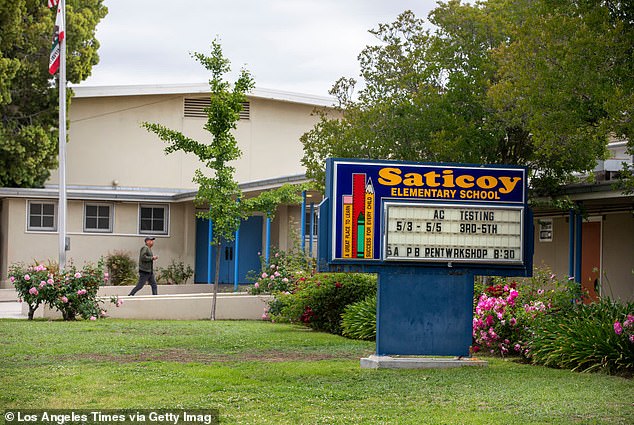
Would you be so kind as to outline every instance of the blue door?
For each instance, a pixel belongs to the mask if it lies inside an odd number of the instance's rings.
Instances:
[[[242,284],[249,283],[246,278],[249,271],[259,271],[260,266],[259,253],[262,248],[262,217],[254,216],[241,222],[239,237],[239,253],[235,250],[236,241],[223,241],[220,248],[219,283],[234,284],[235,261],[238,261],[238,282]],[[206,283],[214,281],[215,273],[215,248],[209,245],[209,223],[207,219],[196,218],[196,256],[195,283]],[[211,263],[208,268],[208,255],[211,249]]]

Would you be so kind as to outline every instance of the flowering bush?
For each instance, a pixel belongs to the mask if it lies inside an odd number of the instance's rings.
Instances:
[[[261,268],[260,272],[255,275],[251,274],[250,278],[254,281],[254,285],[250,289],[250,293],[255,295],[265,293],[279,293],[290,292],[296,285],[299,279],[306,278],[313,274],[314,266],[314,259],[308,256],[300,250],[283,251],[273,248],[267,265],[264,257],[260,255]]]
[[[376,276],[365,274],[341,273],[320,273],[308,278],[300,278],[292,290],[284,292],[278,292],[270,305],[268,313],[272,320],[303,324],[316,330],[324,331],[340,335],[342,331],[342,314],[347,306],[376,294]]]
[[[604,297],[595,303],[575,305],[572,309],[557,314],[547,315],[533,325],[530,341],[531,349],[530,358],[533,363],[581,371],[602,371],[630,376],[634,375],[634,303],[623,304]]]
[[[64,320],[73,320],[79,315],[85,319],[95,320],[105,315],[105,310],[101,307],[101,303],[96,297],[99,286],[106,278],[104,274],[101,261],[96,266],[86,265],[81,271],[71,264],[61,274],[57,265],[51,263],[47,266],[43,264],[39,264],[32,266],[25,266],[21,264],[14,264],[9,269],[9,279],[14,285],[18,293],[20,300],[26,302],[29,306],[28,319],[33,319],[34,311],[42,304],[46,304],[62,313]]]
[[[473,335],[474,343],[472,347],[472,352],[477,352],[483,349],[493,354],[504,356],[513,355],[528,356],[530,352],[528,341],[531,334],[531,326],[537,318],[547,313],[570,309],[575,301],[581,298],[574,282],[557,280],[555,275],[546,270],[537,270],[533,278],[518,282],[495,281],[493,285],[484,286],[483,291],[477,299],[474,311],[473,324]]]

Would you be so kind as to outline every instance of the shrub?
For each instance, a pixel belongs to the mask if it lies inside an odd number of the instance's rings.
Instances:
[[[46,304],[62,313],[64,320],[73,320],[79,315],[85,319],[94,320],[105,315],[105,310],[101,307],[101,303],[96,296],[99,287],[104,280],[103,266],[101,261],[95,265],[86,265],[79,271],[72,263],[61,273],[58,266],[50,262],[48,267],[43,264],[31,266],[25,266],[21,264],[12,265],[9,269],[9,279],[15,286],[21,300],[29,304],[29,319],[33,319],[34,311],[42,304]]]
[[[510,281],[502,279],[494,279],[492,284],[484,287],[476,302],[473,320],[473,336],[474,342],[472,349],[475,353],[484,348],[492,354],[496,354],[504,356],[513,355],[525,356],[529,350],[528,340],[531,332],[531,326],[538,317],[548,314],[569,309],[573,307],[575,300],[581,299],[577,284],[569,280],[561,281],[556,279],[555,275],[546,270],[537,270],[533,278],[516,281]]]
[[[604,371],[608,373],[632,375],[634,371],[634,303],[621,304],[606,298],[595,303],[584,305],[577,305],[573,308],[556,314],[546,316],[535,322],[533,329],[533,335],[530,340],[530,359],[537,364],[580,371]]]
[[[109,274],[109,280],[112,285],[126,285],[135,284],[137,280],[137,263],[132,257],[130,253],[123,251],[116,251],[107,255],[105,265]]]
[[[189,278],[193,277],[194,271],[190,265],[185,266],[184,262],[177,262],[173,259],[170,264],[165,268],[159,268],[157,271],[157,279],[160,283],[175,284],[185,284]]]
[[[292,292],[277,293],[275,299],[270,305],[269,314],[273,320],[301,323],[314,329],[340,335],[342,333],[341,316],[346,306],[362,300],[371,295],[376,294],[376,276],[365,274],[341,273],[324,273],[315,275],[309,278],[301,278]]]
[[[254,283],[249,292],[254,295],[266,293],[277,293],[291,291],[296,285],[299,279],[308,277],[313,274],[314,266],[314,260],[299,249],[294,249],[287,252],[273,248],[267,265],[264,256],[260,256],[261,269],[259,273],[250,273],[249,277]]]
[[[377,298],[376,294],[367,297],[363,300],[349,305],[345,308],[342,317],[342,335],[354,339],[369,340],[374,340],[376,337],[376,320]]]

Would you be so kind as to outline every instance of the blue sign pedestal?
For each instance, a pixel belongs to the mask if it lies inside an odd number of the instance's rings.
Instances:
[[[394,267],[380,270],[378,281],[376,355],[381,356],[396,355],[468,356],[472,338],[472,321],[474,274],[463,270]]]

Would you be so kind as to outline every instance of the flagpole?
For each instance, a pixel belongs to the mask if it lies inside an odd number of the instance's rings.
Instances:
[[[59,201],[58,210],[59,254],[59,268],[62,272],[66,265],[66,215],[67,211],[66,188],[66,90],[66,36],[60,42],[60,63],[58,84],[59,96],[59,137],[58,141],[59,147]],[[65,0],[60,0],[62,13],[61,19],[65,20]],[[65,21],[63,27],[65,29]]]

